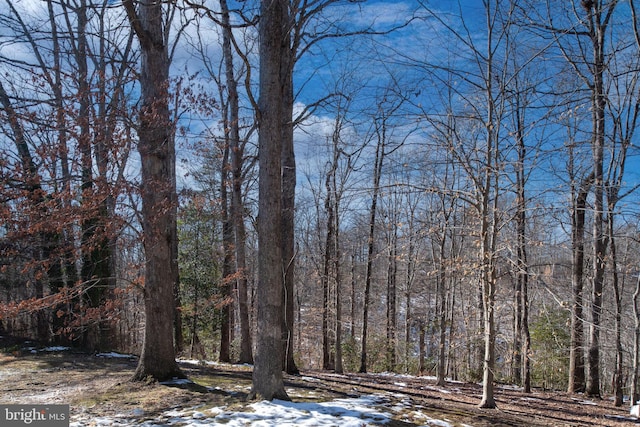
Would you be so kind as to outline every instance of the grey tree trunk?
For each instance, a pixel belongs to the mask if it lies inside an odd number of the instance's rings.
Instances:
[[[283,382],[283,324],[284,320],[283,289],[282,182],[282,170],[283,136],[291,117],[286,115],[288,109],[283,104],[287,96],[282,90],[288,86],[289,72],[289,2],[284,0],[262,0],[260,9],[261,17],[259,26],[260,42],[260,96],[258,104],[259,136],[259,198],[258,233],[259,256],[257,298],[257,337],[252,389],[249,398],[288,399]]]
[[[480,196],[478,201],[479,215],[481,224],[480,231],[480,244],[483,320],[484,346],[483,371],[483,393],[480,408],[496,408],[496,403],[494,397],[495,359],[495,341],[496,337],[495,318],[496,267],[495,266],[498,213],[499,151],[496,124],[500,121],[497,117],[496,104],[492,78],[487,78],[486,83],[486,92],[488,100],[486,126],[486,143],[484,155],[486,163],[482,179],[478,181],[479,185],[478,192]],[[490,53],[487,62],[487,76],[493,76],[494,70],[494,56]],[[488,46],[492,46],[493,31],[489,31],[489,37]],[[491,16],[488,10],[487,15]]]

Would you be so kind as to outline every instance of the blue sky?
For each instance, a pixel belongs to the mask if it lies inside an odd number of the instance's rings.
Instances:
[[[442,97],[447,95],[443,85],[426,79],[427,64],[453,65],[462,72],[473,57],[447,30],[443,22],[428,16],[417,0],[394,1],[388,0],[369,0],[359,4],[348,3],[327,11],[327,17],[339,19],[343,28],[353,30],[371,25],[378,30],[384,30],[405,22],[415,13],[422,18],[390,35],[371,37],[354,37],[328,40],[317,45],[301,59],[296,68],[295,79],[299,92],[297,100],[299,110],[335,91],[337,86],[354,98],[350,107],[370,113],[376,109],[376,99],[393,83],[400,83],[400,91],[409,98],[402,108],[408,116],[398,119],[396,132],[397,136],[415,129],[418,112],[437,113],[442,111]],[[173,62],[172,72],[175,77],[197,72],[203,85],[210,84],[203,70],[202,61],[193,50],[197,40],[196,33],[203,35],[207,58],[215,68],[220,55],[220,45],[218,29],[213,23],[204,19],[199,28],[192,26],[183,34]],[[470,31],[469,36],[481,46],[486,37],[484,33],[485,19],[483,2],[476,0],[453,1],[449,0],[429,1],[433,10],[444,23],[461,32]],[[333,110],[318,110],[305,126],[296,132],[297,150],[300,169],[323,168],[325,160],[322,146],[333,125]],[[0,54],[14,58],[33,60],[33,56],[24,44],[10,42],[5,38],[0,47]],[[31,17],[44,17],[46,13],[43,3],[32,0],[22,0],[14,4]],[[217,117],[204,118],[200,121],[194,115],[189,123],[192,135],[199,133],[205,126],[218,127]],[[471,98],[465,100],[459,95],[466,94],[464,79],[477,71],[468,68],[469,74],[450,81],[459,93],[455,95],[459,102],[470,102]],[[421,142],[429,132],[429,125],[424,125],[420,132],[413,133],[408,148],[419,150]],[[352,116],[355,135],[355,126],[360,126],[359,134],[364,138],[369,124]],[[638,168],[629,168],[627,172],[631,184],[640,181]],[[117,23],[122,11],[115,8],[110,11],[114,17],[112,22]],[[255,42],[255,33],[250,33],[242,41]],[[4,2],[0,4],[0,11],[7,12],[7,6]],[[173,31],[177,34],[178,20]],[[257,58],[254,53],[252,57],[254,63]],[[251,2],[240,2],[245,6]],[[19,89],[19,78],[15,83]],[[561,58],[555,58],[560,64]]]

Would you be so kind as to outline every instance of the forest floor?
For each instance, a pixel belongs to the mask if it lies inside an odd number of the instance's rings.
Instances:
[[[246,398],[251,386],[251,366],[191,361],[180,361],[181,367],[190,380],[165,383],[133,383],[129,381],[137,364],[136,357],[112,353],[89,354],[58,348],[37,348],[14,343],[8,346],[0,340],[0,404],[70,404],[71,427],[107,425],[116,426],[136,425],[151,426],[254,425],[268,426],[293,425],[321,426],[328,425],[352,426],[361,425],[413,426],[612,426],[638,425],[638,421],[629,415],[629,407],[616,408],[610,399],[588,400],[579,395],[536,390],[530,394],[524,394],[514,386],[496,386],[497,410],[478,409],[482,391],[479,385],[451,381],[439,388],[431,378],[386,374],[351,374],[339,375],[327,372],[305,371],[301,376],[285,376],[286,389],[293,402],[247,402]]]

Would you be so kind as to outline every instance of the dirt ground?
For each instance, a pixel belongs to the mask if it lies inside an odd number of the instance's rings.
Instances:
[[[250,367],[245,366],[181,363],[181,367],[194,384],[171,386],[154,383],[133,383],[129,381],[137,363],[135,358],[112,358],[71,351],[37,351],[21,346],[4,347],[0,344],[0,386],[0,403],[70,404],[71,421],[88,420],[97,417],[128,413],[142,420],[161,418],[163,413],[172,409],[222,406],[240,412],[248,403],[246,397],[251,385]],[[404,400],[434,419],[445,419],[455,426],[623,426],[640,424],[630,416],[628,407],[616,408],[609,399],[587,400],[580,396],[557,392],[535,391],[527,396],[512,387],[496,387],[497,410],[477,409],[482,390],[477,384],[449,383],[444,387],[437,387],[433,381],[421,378],[379,374],[354,374],[338,375],[328,372],[304,371],[301,376],[287,376],[285,386],[293,401],[319,401],[377,393],[383,393],[391,399]],[[424,421],[412,418],[412,410],[406,409],[388,426],[408,426],[423,425]]]

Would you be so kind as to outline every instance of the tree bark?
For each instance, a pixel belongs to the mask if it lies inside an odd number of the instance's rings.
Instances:
[[[144,299],[145,303],[145,335],[142,353],[133,380],[145,380],[148,376],[160,381],[183,375],[176,364],[173,333],[175,303],[174,294],[175,278],[172,266],[174,259],[173,240],[176,235],[176,213],[174,144],[171,130],[172,124],[168,103],[168,81],[170,61],[165,40],[163,4],[146,0],[140,1],[138,12],[131,0],[124,0],[124,5],[131,24],[138,37],[141,48],[141,68],[140,72],[141,104],[138,147],[141,160],[142,180],[141,184],[142,214],[142,224],[144,237],[145,269]]]
[[[262,0],[260,9],[261,17],[259,26],[260,42],[260,95],[258,108],[259,132],[259,204],[258,227],[259,262],[257,297],[257,342],[252,387],[249,398],[275,399],[288,399],[283,382],[283,329],[284,315],[283,295],[284,271],[282,224],[282,166],[283,138],[287,123],[292,119],[286,115],[288,110],[284,104],[286,97],[282,90],[287,87],[290,74],[288,57],[290,53],[288,28],[289,20],[288,0]]]

